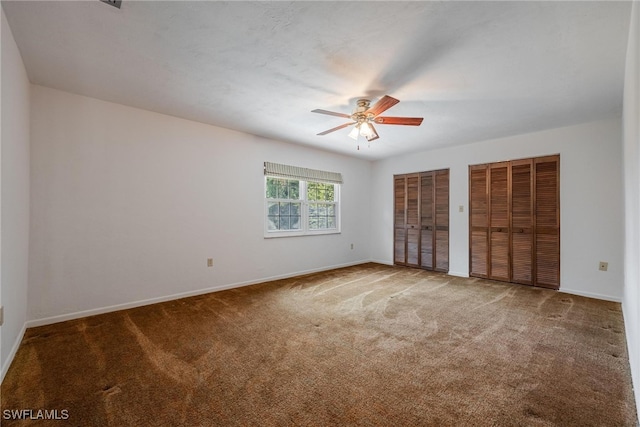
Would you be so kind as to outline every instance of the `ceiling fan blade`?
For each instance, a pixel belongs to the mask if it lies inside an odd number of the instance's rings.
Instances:
[[[356,124],[358,122],[350,122],[325,131],[317,134],[318,135],[325,135],[332,132],[339,130],[348,126]]]
[[[329,115],[340,117],[349,118],[351,118],[351,115],[346,114],[342,113],[334,112],[329,111],[320,109],[314,109],[316,110],[312,110],[311,112]]]
[[[398,117],[397,117],[377,117],[373,120],[378,124],[401,125],[418,126],[423,122],[423,118]]]
[[[372,123],[369,123],[369,125],[373,133],[371,136],[366,138],[368,142],[370,142],[379,138],[379,136]]]
[[[395,105],[400,102],[400,101],[385,94],[378,102],[368,109],[365,113],[370,113],[376,116],[380,114]]]

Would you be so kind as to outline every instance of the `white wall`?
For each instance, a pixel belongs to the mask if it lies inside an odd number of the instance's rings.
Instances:
[[[560,153],[561,237],[561,291],[619,301],[622,296],[623,260],[621,125],[619,120],[601,121],[529,134],[481,142],[453,148],[429,151],[375,162],[372,171],[372,258],[383,263],[393,263],[393,197],[392,176],[396,174],[450,168],[450,274],[468,276],[469,251],[468,244],[468,165],[554,154]],[[609,261],[609,272],[598,272],[598,261]],[[464,212],[457,211],[460,205],[464,205]]]
[[[624,143],[623,153],[624,157],[625,235],[625,259],[623,308],[630,363],[634,385],[636,400],[636,407],[640,409],[640,251],[640,54],[640,4],[634,2],[632,7],[630,31],[626,62],[624,97]]]
[[[29,220],[29,81],[18,49],[3,11],[1,11],[1,128],[1,156],[0,179],[1,184],[0,221],[0,255],[1,259],[0,288],[0,302],[4,307],[4,324],[0,329],[0,359],[2,367],[0,381],[4,376],[23,335],[27,312]]]
[[[29,300],[29,326],[81,315],[186,293],[194,293],[361,262],[369,259],[369,162],[280,142],[42,87],[32,86],[31,153],[31,230]],[[342,200],[342,234],[334,235],[263,239],[263,161],[269,161],[343,173]],[[206,260],[213,257],[215,267],[207,269]]]

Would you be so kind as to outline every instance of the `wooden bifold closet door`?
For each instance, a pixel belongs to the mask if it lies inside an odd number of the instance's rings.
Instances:
[[[559,155],[479,165],[469,166],[469,211],[470,225],[469,236],[471,276],[558,289],[560,284]]]
[[[429,270],[448,272],[449,258],[449,169],[394,176],[394,264],[417,267]]]

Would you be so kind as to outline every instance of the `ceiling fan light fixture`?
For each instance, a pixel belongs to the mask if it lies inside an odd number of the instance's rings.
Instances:
[[[357,140],[360,132],[359,125],[356,125],[351,131],[348,135],[351,138],[355,140]]]
[[[367,141],[370,142],[379,138],[379,136],[373,125],[369,123],[369,126],[371,130],[371,134],[368,136],[366,136]]]
[[[360,126],[360,135],[361,135],[366,138],[369,139],[373,136],[373,130],[371,126],[368,122],[363,122]]]

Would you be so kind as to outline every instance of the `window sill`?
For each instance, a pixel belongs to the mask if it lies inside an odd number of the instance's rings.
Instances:
[[[323,231],[292,232],[269,232],[264,234],[265,239],[277,238],[290,237],[296,237],[313,236],[322,235],[341,234],[341,230],[321,230]]]

